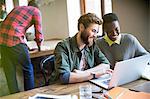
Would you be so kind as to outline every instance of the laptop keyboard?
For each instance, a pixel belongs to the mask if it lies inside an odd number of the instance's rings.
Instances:
[[[103,84],[109,85],[111,79],[107,79],[107,80],[102,81]]]
[[[99,78],[106,79],[110,79],[111,77],[111,75],[110,74],[107,74],[103,75]]]

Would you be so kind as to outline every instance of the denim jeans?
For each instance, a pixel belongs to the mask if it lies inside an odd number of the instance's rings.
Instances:
[[[0,46],[1,48],[1,63],[2,67],[3,67],[7,82],[10,93],[15,93],[19,91],[19,90],[16,77],[16,66],[21,66],[18,68],[22,68],[24,77],[24,89],[26,90],[33,89],[34,87],[34,76],[33,67],[31,63],[30,57],[27,46],[24,44],[17,44],[17,45],[12,47],[8,47],[3,45]]]

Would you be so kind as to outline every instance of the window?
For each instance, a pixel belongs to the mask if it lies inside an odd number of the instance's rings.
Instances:
[[[8,14],[14,7],[13,0],[5,0],[6,6],[6,10]]]
[[[81,8],[81,14],[90,13],[94,13],[100,18],[102,18],[101,7],[101,0],[80,0]],[[100,29],[98,35],[101,36],[102,34],[102,26],[100,26]]]
[[[101,20],[102,18],[102,17],[104,14],[112,12],[112,0],[80,0],[81,10],[81,14],[90,13],[88,12],[93,13],[95,13]],[[100,26],[100,31],[98,35],[101,36],[102,36],[102,26]]]
[[[19,0],[19,6],[24,6],[28,5],[28,0]]]
[[[102,0],[102,6],[101,4],[102,8],[102,15],[109,13],[113,12],[112,11],[112,0]]]

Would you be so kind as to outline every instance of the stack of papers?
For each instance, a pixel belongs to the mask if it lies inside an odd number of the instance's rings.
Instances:
[[[54,95],[42,94],[38,94],[40,93],[37,94],[33,96],[28,98],[29,99],[72,99],[71,95]]]
[[[131,89],[131,90],[143,92],[150,93],[150,81],[143,83],[132,88]]]

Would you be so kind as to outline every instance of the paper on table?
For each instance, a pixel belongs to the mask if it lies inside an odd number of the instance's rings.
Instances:
[[[125,88],[120,87],[116,87],[114,88],[110,90],[109,90],[108,94],[110,95],[112,99],[118,99],[116,98],[121,99],[149,99],[150,95],[149,93],[139,92],[137,92],[131,91]]]
[[[144,78],[150,80],[150,64],[148,64],[145,68],[143,73],[142,74],[142,78]]]
[[[72,95],[51,95],[38,93],[37,94],[33,96],[28,98],[29,99],[72,99],[71,96]]]
[[[41,46],[41,50],[45,51],[46,50],[50,50],[50,47],[46,46]]]
[[[53,41],[44,41],[42,45],[41,46],[41,50],[43,51],[47,50],[51,50],[52,48],[52,50],[56,48],[55,47],[60,40],[55,40]],[[37,50],[38,49],[37,45],[35,41],[29,41],[26,43],[30,50],[31,49],[32,50],[33,49]]]

